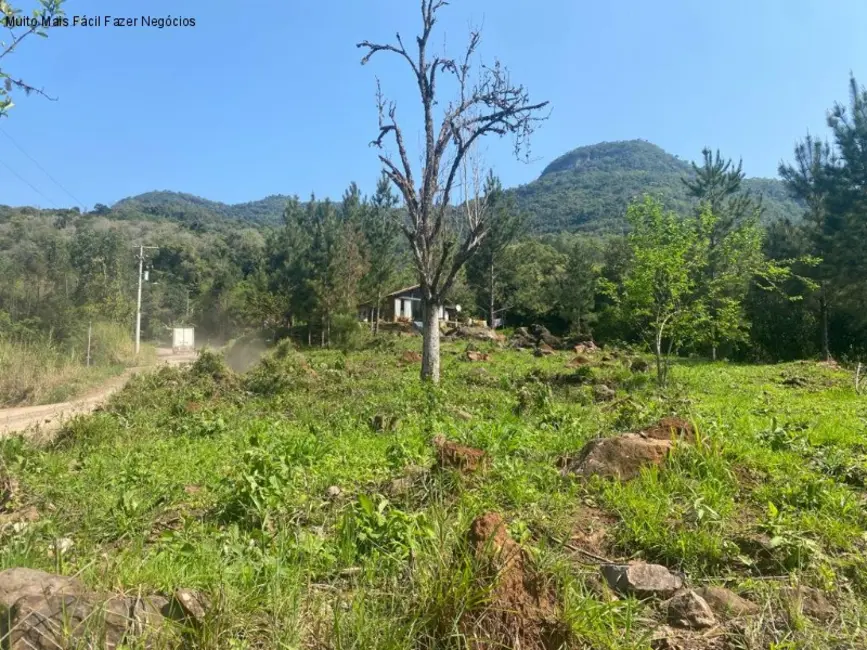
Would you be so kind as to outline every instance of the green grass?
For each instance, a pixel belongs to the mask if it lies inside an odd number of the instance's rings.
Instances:
[[[61,402],[81,395],[123,372],[126,367],[151,363],[155,357],[154,346],[144,345],[139,356],[135,356],[133,342],[125,329],[112,324],[98,323],[93,326],[90,367],[86,359],[87,342],[86,337],[79,341],[72,341],[60,344],[50,339],[31,342],[22,342],[0,339],[0,407],[21,406]]]
[[[101,413],[71,422],[51,448],[39,449],[15,439],[0,444],[0,469],[16,478],[21,489],[11,514],[0,515],[0,568],[22,565],[80,575],[92,586],[113,590],[167,591],[182,586],[208,591],[215,604],[211,619],[187,641],[196,648],[463,648],[460,620],[490,597],[468,553],[465,537],[473,517],[490,510],[500,511],[537,571],[557,586],[560,620],[571,630],[570,648],[647,648],[660,615],[652,602],[607,599],[598,587],[598,567],[568,543],[593,513],[608,522],[607,534],[595,550],[613,559],[646,559],[685,572],[692,584],[723,583],[764,606],[762,616],[728,632],[729,648],[864,647],[867,597],[865,485],[867,481],[867,399],[855,395],[848,373],[810,363],[764,366],[685,362],[675,366],[673,385],[663,392],[618,359],[593,364],[587,379],[616,383],[618,400],[596,405],[589,385],[563,385],[549,380],[566,369],[567,354],[538,359],[528,353],[477,346],[494,357],[488,364],[462,361],[463,344],[444,344],[442,386],[430,389],[418,381],[418,364],[400,365],[400,353],[419,339],[387,339],[377,348],[348,353],[332,350],[296,352],[286,345],[242,377],[227,371],[206,354],[189,372],[174,368],[136,377]],[[692,419],[700,432],[695,446],[679,445],[666,466],[626,483],[561,476],[556,463],[592,438],[637,429],[671,413]],[[788,611],[778,596],[779,587],[799,582],[825,590],[840,612],[830,624],[820,623]],[[434,464],[434,435],[488,451],[491,461],[483,474],[423,471]],[[2,525],[30,505],[41,517],[24,528]],[[52,558],[47,550],[61,536],[75,544],[62,557]],[[782,378],[795,375],[806,379],[803,387],[783,386]],[[402,491],[389,489],[393,480],[407,477]],[[374,427],[376,416],[394,423],[391,427]],[[336,499],[326,495],[330,485],[341,489]]]

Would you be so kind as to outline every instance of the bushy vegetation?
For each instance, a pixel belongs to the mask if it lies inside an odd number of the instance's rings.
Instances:
[[[569,647],[648,648],[661,614],[652,601],[614,598],[599,582],[598,559],[644,559],[684,572],[693,585],[722,584],[760,604],[762,614],[724,632],[731,648],[861,647],[867,615],[863,502],[867,466],[862,443],[867,404],[854,393],[850,372],[808,362],[773,367],[678,362],[670,388],[661,392],[645,373],[630,371],[634,355],[601,351],[577,370],[567,369],[565,352],[545,357],[483,345],[493,355],[487,363],[466,362],[463,343],[445,345],[442,383],[437,389],[417,382],[417,364],[401,362],[401,352],[419,339],[397,339],[387,351],[298,350],[285,343],[243,376],[232,372],[211,352],[187,369],[169,368],[137,377],[100,413],[71,422],[48,449],[14,439],[0,443],[0,471],[15,482],[16,494],[0,516],[0,568],[22,565],[80,575],[93,587],[150,592],[189,586],[212,596],[208,621],[188,633],[187,647],[466,648],[465,622],[496,606],[491,585],[467,544],[470,521],[487,511],[501,513],[533,570],[555,590],[556,618],[568,630]],[[672,413],[686,418],[698,427],[695,444],[677,446],[664,467],[645,469],[631,482],[563,475],[558,468],[590,439],[643,428]],[[822,623],[791,609],[783,594],[794,583],[823,591],[834,605],[834,616]],[[439,464],[435,440],[437,436],[485,451],[489,461],[475,474]],[[615,400],[595,403],[592,385],[614,386]],[[64,553],[48,552],[62,537]]]
[[[134,345],[126,329],[109,323],[97,322],[92,326],[90,358],[90,365],[87,359],[87,332],[66,341],[56,341],[49,338],[0,338],[0,406],[14,406],[60,402],[75,396],[134,365],[143,365],[154,361],[154,351],[152,346],[145,345],[137,358],[134,352]]]

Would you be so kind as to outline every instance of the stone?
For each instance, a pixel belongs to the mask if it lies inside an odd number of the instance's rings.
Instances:
[[[56,650],[60,648],[96,647],[107,650],[118,648],[126,635],[129,611],[126,601],[120,598],[101,599],[93,595],[58,593],[47,597],[40,595],[27,595],[20,598],[5,612],[0,611],[0,636],[6,636],[8,650]],[[9,629],[3,629],[8,622]]]
[[[689,589],[677,593],[666,603],[668,623],[676,627],[691,629],[704,629],[715,626],[717,621],[711,608],[705,600],[693,590]]]
[[[27,596],[37,596],[46,597],[58,594],[82,594],[86,591],[84,585],[76,578],[52,574],[28,568],[18,567],[0,572],[0,605],[10,608],[21,598]]]
[[[649,370],[650,364],[645,360],[640,358],[636,358],[631,362],[630,367],[631,372],[645,372]]]
[[[326,496],[330,499],[335,499],[340,496],[342,492],[341,488],[335,485],[332,485],[327,488],[326,492]]]
[[[173,595],[175,600],[180,606],[188,618],[195,622],[200,624],[204,622],[207,614],[209,603],[206,597],[199,592],[188,589],[181,588],[176,590]]]
[[[671,572],[665,567],[661,565],[637,562],[623,565],[615,564],[601,565],[600,570],[611,588],[624,595],[634,595],[640,598],[661,596],[665,597],[673,595],[683,587],[683,581],[681,577]]]
[[[725,619],[753,615],[759,613],[760,609],[758,605],[742,597],[730,590],[722,587],[714,586],[700,588],[696,590],[697,594],[702,597],[718,617]]]
[[[585,476],[599,476],[621,480],[629,480],[639,475],[642,468],[654,466],[661,467],[673,445],[669,440],[648,439],[639,434],[630,433],[618,436],[593,440],[587,443],[576,458],[566,463],[563,472]]]
[[[550,345],[545,343],[541,343],[535,348],[534,353],[535,357],[549,356],[554,354],[554,349]]]
[[[392,496],[402,496],[410,492],[414,484],[412,477],[398,477],[389,482],[387,490],[388,494]]]
[[[614,400],[616,396],[616,391],[604,384],[595,384],[592,389],[595,402],[605,402]]]
[[[781,594],[785,600],[789,602],[792,607],[798,609],[805,615],[821,621],[827,621],[833,618],[835,614],[835,610],[824,594],[820,590],[805,586],[787,587],[781,590]]]

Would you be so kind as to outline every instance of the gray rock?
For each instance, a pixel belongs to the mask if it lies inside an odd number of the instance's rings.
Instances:
[[[603,384],[595,384],[592,389],[594,398],[595,401],[600,402],[611,401],[616,398],[616,391]]]
[[[639,475],[642,468],[648,466],[662,466],[672,446],[672,441],[649,439],[637,434],[624,434],[619,436],[589,441],[575,459],[564,468],[564,472],[586,476],[596,475],[621,480],[629,480]]]
[[[326,496],[330,499],[334,499],[340,496],[342,492],[341,488],[335,485],[332,485],[327,488],[326,492]]]
[[[181,607],[186,615],[195,622],[200,624],[205,621],[210,603],[204,595],[198,592],[188,589],[181,588],[174,591],[174,598]]]
[[[81,594],[85,592],[85,587],[80,581],[72,577],[50,574],[42,571],[21,567],[0,571],[0,605],[10,608],[21,598],[27,596],[40,596],[45,597],[57,594]]]
[[[722,587],[710,586],[697,589],[696,593],[704,599],[717,616],[724,618],[735,618],[757,614],[760,610],[758,605],[748,600],[743,598],[732,591]]]
[[[692,629],[702,629],[713,627],[717,621],[711,608],[705,600],[693,590],[684,590],[675,594],[671,599],[666,602],[667,614],[669,624],[678,627]]]
[[[603,576],[611,588],[622,594],[634,595],[640,598],[659,596],[670,596],[683,587],[683,582],[682,578],[660,565],[637,562],[624,565],[608,564],[600,567]]]
[[[41,595],[28,595],[18,599],[15,604],[4,612],[0,610],[0,636],[8,634],[8,650],[56,650],[60,648],[92,647],[113,650],[119,646],[127,632],[128,610],[126,600],[118,598],[100,599],[92,595],[58,594],[46,597]],[[4,628],[8,621],[8,630]]]

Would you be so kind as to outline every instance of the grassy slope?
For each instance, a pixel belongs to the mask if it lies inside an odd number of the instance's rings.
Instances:
[[[108,346],[103,345],[98,351],[94,345],[94,356],[91,367],[86,365],[82,348],[62,349],[47,343],[22,343],[0,340],[0,408],[9,407],[59,403],[78,397],[99,386],[111,378],[120,375],[127,367],[152,363],[157,355],[153,345],[144,344],[138,359],[134,354],[133,344],[125,332]]]
[[[862,647],[867,613],[867,562],[864,558],[867,401],[855,395],[845,373],[809,364],[759,367],[690,363],[675,368],[677,386],[664,395],[615,360],[593,373],[619,382],[619,402],[593,405],[588,387],[548,389],[528,375],[564,372],[565,354],[539,359],[522,352],[494,351],[490,364],[461,361],[462,346],[445,345],[442,389],[427,392],[417,382],[418,364],[399,365],[400,349],[351,353],[320,351],[274,361],[246,384],[261,396],[243,394],[235,377],[214,378],[207,368],[185,377],[176,368],[137,378],[104,412],[71,424],[53,449],[41,451],[14,440],[0,445],[0,463],[21,485],[17,511],[35,506],[41,518],[19,533],[0,525],[0,568],[23,565],[81,574],[89,584],[113,589],[199,587],[217,600],[214,619],[196,635],[195,646],[209,648],[286,647],[394,648],[455,647],[454,619],[476,592],[461,563],[464,535],[473,517],[490,509],[505,513],[512,535],[530,551],[538,567],[556,582],[576,648],[647,648],[656,612],[652,604],[600,597],[593,561],[564,545],[595,521],[610,520],[605,538],[594,541],[592,551],[613,558],[643,558],[685,571],[693,583],[721,582],[763,604],[763,615],[730,633],[731,647],[766,648]],[[646,425],[669,412],[693,418],[700,428],[699,445],[679,448],[664,471],[649,471],[627,484],[561,477],[554,464],[591,438]],[[409,491],[382,504],[390,482],[411,466],[432,465],[431,437],[436,434],[487,450],[493,461],[483,476],[463,477],[447,471],[420,476]],[[776,591],[792,580],[823,588],[837,605],[837,617],[826,625],[786,610]],[[764,536],[774,541],[769,553],[751,552],[740,539]],[[46,550],[59,537],[69,537],[75,545],[57,561]],[[369,422],[376,414],[398,418],[394,431],[376,432]],[[782,386],[781,374],[805,377],[806,387]],[[329,485],[342,488],[339,498],[326,497]]]

